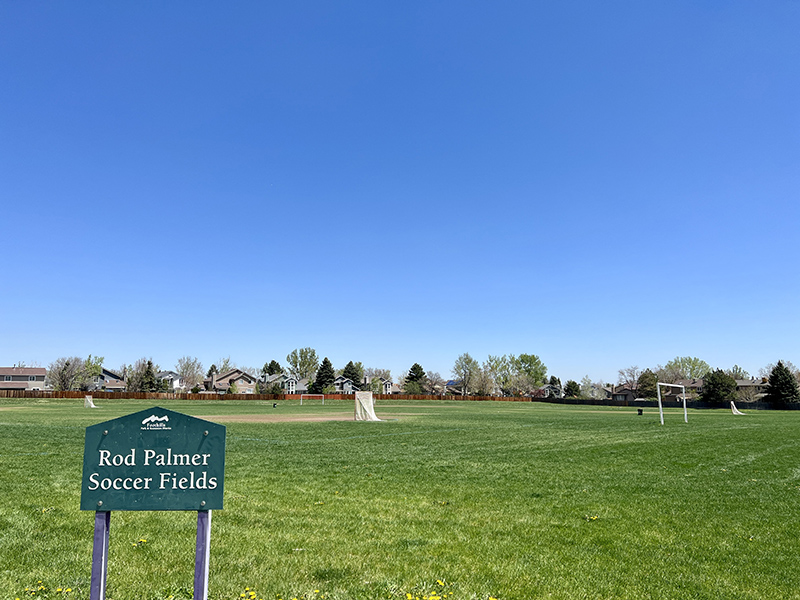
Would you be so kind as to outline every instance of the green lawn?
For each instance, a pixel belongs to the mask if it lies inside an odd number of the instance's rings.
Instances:
[[[763,411],[736,418],[728,411],[691,411],[685,425],[681,408],[669,408],[662,428],[655,408],[638,417],[634,408],[571,407],[533,403],[382,401],[376,404],[377,415],[391,420],[377,424],[346,421],[262,423],[221,421],[227,426],[225,510],[213,512],[210,599],[312,599],[421,599],[633,598],[786,599],[800,596],[800,411]],[[0,400],[0,598],[88,598],[94,513],[78,511],[85,426],[153,406],[154,401],[97,401],[100,410],[83,409],[81,400]],[[111,521],[108,596],[112,600],[190,598],[193,578],[196,513],[114,512]],[[352,402],[327,401],[325,406],[267,402],[163,401],[164,407],[205,418],[215,415],[332,415],[352,413]]]

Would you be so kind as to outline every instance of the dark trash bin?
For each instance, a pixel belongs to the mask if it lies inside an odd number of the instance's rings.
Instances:
[[[643,416],[643,409],[639,408],[638,410],[637,408],[637,414],[641,416],[642,414]]]

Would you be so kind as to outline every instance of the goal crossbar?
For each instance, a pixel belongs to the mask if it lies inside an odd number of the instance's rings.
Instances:
[[[321,400],[323,406],[325,402],[325,394],[301,394],[300,400],[300,404],[302,407],[304,399],[309,400]]]

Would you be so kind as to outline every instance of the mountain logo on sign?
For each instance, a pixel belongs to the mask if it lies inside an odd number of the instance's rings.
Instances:
[[[171,430],[171,427],[166,426],[169,420],[168,414],[162,417],[158,417],[155,415],[151,415],[143,420],[141,430]]]

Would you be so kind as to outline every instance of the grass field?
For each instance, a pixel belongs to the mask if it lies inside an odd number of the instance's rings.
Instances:
[[[421,599],[636,598],[783,599],[800,597],[800,412],[763,411],[736,418],[728,411],[690,411],[687,425],[679,408],[668,409],[662,428],[655,408],[638,417],[634,408],[569,407],[534,403],[378,402],[375,411],[389,422],[353,423],[351,402],[327,401],[325,406],[258,402],[164,401],[165,407],[227,425],[225,510],[213,512],[210,599]],[[94,513],[78,511],[85,426],[153,406],[153,401],[105,401],[98,410],[83,409],[81,400],[0,400],[0,598],[88,598]],[[196,514],[189,512],[114,512],[111,521],[108,599],[190,599],[192,591]]]

